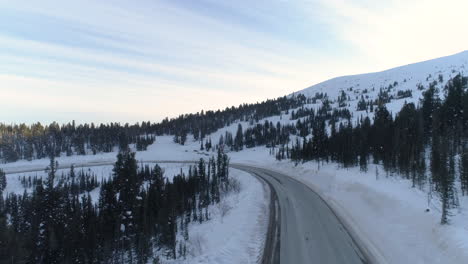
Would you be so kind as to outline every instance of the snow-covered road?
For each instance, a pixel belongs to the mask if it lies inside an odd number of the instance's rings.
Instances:
[[[349,227],[345,224],[325,201],[313,190],[306,185],[291,177],[275,171],[238,164],[231,164],[235,168],[243,170],[268,182],[276,194],[279,205],[280,216],[276,224],[279,225],[280,237],[278,242],[280,246],[275,245],[271,248],[266,248],[266,252],[280,248],[279,259],[273,258],[273,263],[372,263],[379,262],[358,238],[358,234],[348,231]]]

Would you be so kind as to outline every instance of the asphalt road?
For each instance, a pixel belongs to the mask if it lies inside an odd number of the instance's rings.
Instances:
[[[374,263],[365,249],[351,236],[342,221],[321,197],[309,187],[293,178],[275,171],[239,164],[231,164],[231,167],[248,172],[270,186],[272,195],[270,205],[270,220],[262,264],[300,264],[304,263],[331,264],[337,264]],[[77,167],[91,167],[115,164],[112,162],[89,162],[91,163],[73,164]],[[6,170],[6,174],[15,173],[22,173],[42,170],[45,168],[32,168],[22,169]],[[192,161],[164,161],[148,160],[143,163],[195,163]],[[69,168],[71,164],[58,166],[60,168]]]
[[[370,263],[357,243],[346,229],[342,222],[322,198],[306,185],[286,175],[274,171],[237,164],[232,167],[246,171],[266,181],[271,187],[275,194],[280,209],[273,214],[279,214],[275,227],[270,227],[267,242],[276,236],[275,230],[279,230],[279,238],[276,245],[266,246],[264,259],[269,259],[271,263],[289,263],[293,264],[312,263],[325,264],[329,263],[338,264]],[[275,257],[276,252],[279,247],[279,257]]]

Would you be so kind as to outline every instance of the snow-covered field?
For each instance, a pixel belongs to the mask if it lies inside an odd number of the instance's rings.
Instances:
[[[36,169],[40,169],[39,171],[25,172],[11,173],[7,174],[7,185],[3,193],[4,197],[11,193],[19,194],[20,195],[24,193],[25,189],[21,183],[21,178],[26,177],[47,179],[47,172],[42,169],[48,165],[46,164],[42,164]],[[75,173],[78,174],[82,171],[87,172],[92,172],[92,174],[96,176],[98,182],[99,182],[112,176],[113,165],[105,165],[101,166],[96,166],[88,167],[84,166],[75,168]],[[164,176],[170,180],[182,171],[187,175],[190,164],[174,163],[157,163],[164,171]],[[90,194],[94,202],[97,202],[99,197],[100,187],[91,190]],[[67,175],[71,169],[68,168],[58,169],[56,173],[57,179],[61,179],[62,175]],[[139,166],[145,165],[154,166],[154,163],[140,163]],[[9,167],[12,169],[19,170],[22,168],[20,164],[18,167]],[[26,188],[26,192],[32,192],[31,188]],[[85,164],[84,162],[80,164]]]
[[[193,144],[185,146],[174,144],[172,136],[159,136],[154,144],[150,145],[146,151],[138,151],[135,158],[139,161],[169,161],[173,160],[178,161],[197,160],[201,158],[209,158],[213,153],[200,153],[193,151],[198,149],[193,146]],[[69,167],[73,164],[77,167],[85,165],[104,163],[111,163],[116,161],[117,150],[116,152],[104,153],[99,153],[95,155],[81,155],[67,156],[63,154],[56,159],[61,167]],[[15,162],[3,164],[0,164],[0,168],[4,170],[7,173],[11,173],[19,171],[43,169],[49,164],[49,159],[47,158],[29,161],[23,160]],[[134,151],[135,147],[130,146]]]

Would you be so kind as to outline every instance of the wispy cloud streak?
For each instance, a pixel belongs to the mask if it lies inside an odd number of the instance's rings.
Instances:
[[[35,1],[0,1],[0,92],[9,102],[0,106],[0,121],[10,122],[23,121],[27,122],[72,119],[79,121],[137,121],[143,119],[159,120],[164,117],[206,109],[215,109],[284,95],[330,77],[380,69],[413,59],[425,59],[458,51],[468,44],[466,38],[456,35],[458,23],[461,7],[452,12],[452,20],[443,20],[438,24],[431,22],[430,15],[437,7],[439,16],[450,11],[433,0],[425,1],[416,0],[406,5],[398,0],[372,6],[360,1],[321,0],[227,1],[204,0],[196,1],[175,0],[169,1],[160,0],[64,1],[49,0]],[[419,22],[411,22],[411,13],[424,6],[424,2],[430,2],[427,7]],[[434,28],[441,37],[427,42]],[[449,0],[459,5],[464,5],[462,0]],[[444,44],[449,37],[455,39],[449,44]],[[423,47],[417,38],[425,40]],[[66,115],[53,113],[68,112]]]

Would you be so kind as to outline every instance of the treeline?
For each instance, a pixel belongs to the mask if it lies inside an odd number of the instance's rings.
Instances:
[[[273,122],[266,120],[262,123],[257,123],[245,129],[239,123],[235,135],[228,131],[223,135],[220,136],[217,147],[221,147],[233,151],[239,151],[245,148],[252,148],[258,146],[266,146],[273,149],[280,147],[280,151],[287,147],[290,142],[290,137],[295,136],[304,137],[310,134],[311,128],[316,125],[317,120],[329,120],[335,122],[342,119],[351,119],[352,115],[348,109],[332,109],[331,104],[326,97],[322,95],[323,101],[322,106],[315,110],[302,107],[291,111],[291,120],[298,120],[293,124],[282,124],[278,121],[275,126]]]
[[[197,165],[191,166],[187,176],[182,172],[170,181],[163,177],[163,169],[157,165],[153,167],[145,166],[138,168],[134,153],[123,151],[118,154],[113,170],[112,177],[99,183],[100,191],[98,202],[94,201],[85,185],[80,188],[82,180],[93,182],[93,177],[75,175],[73,167],[65,178],[56,179],[57,164],[52,157],[48,172],[48,177],[43,181],[37,181],[32,191],[21,195],[7,194],[5,201],[0,194],[0,263],[147,263],[151,261],[158,264],[158,255],[173,259],[186,256],[187,252],[185,241],[189,239],[188,224],[192,222],[202,222],[210,219],[209,206],[220,202],[224,194],[233,187],[228,171],[229,161],[227,156],[218,150],[217,158],[211,158],[207,163],[201,159]]]
[[[262,124],[259,123],[254,126],[249,127],[244,131],[243,126],[239,124],[235,135],[228,131],[225,132],[225,134],[220,136],[218,143],[217,148],[221,147],[223,149],[234,151],[241,151],[244,147],[249,148],[265,145],[269,147],[287,143],[291,134],[296,134],[297,130],[294,125],[282,125],[278,121],[276,126],[271,122],[266,121]]]
[[[95,125],[89,124],[76,125],[74,121],[61,126],[54,122],[54,123],[45,126],[40,123],[29,125],[24,124],[16,125],[12,125],[0,124],[0,159],[4,162],[12,162],[22,159],[29,160],[45,158],[51,155],[59,156],[62,152],[67,155],[78,155],[95,154],[101,152],[111,152],[116,150],[116,148],[122,149],[127,148],[128,144],[135,144],[137,150],[145,150],[147,146],[153,143],[155,139],[154,134],[151,133],[151,125],[148,121],[133,125],[115,123]]]
[[[30,125],[23,124],[15,125],[0,124],[0,161],[7,162],[12,162],[22,159],[29,160],[45,158],[52,154],[58,157],[62,152],[66,155],[78,155],[95,154],[101,152],[112,152],[117,149],[125,149],[130,144],[134,144],[137,151],[146,150],[147,146],[153,143],[155,139],[154,135],[174,135],[175,143],[185,144],[188,134],[192,134],[196,140],[203,140],[208,135],[237,121],[249,121],[253,123],[263,118],[278,115],[283,111],[298,107],[307,102],[306,96],[301,95],[287,97],[282,97],[253,104],[246,104],[215,111],[204,111],[194,114],[187,114],[171,119],[166,118],[160,123],[143,122],[132,125],[115,123],[95,125],[94,123],[77,125],[73,122],[62,125],[55,123],[48,125],[38,123]]]
[[[182,115],[176,118],[170,119],[166,118],[161,122],[154,125],[154,132],[158,135],[175,135],[174,141],[178,143],[184,144],[188,134],[192,134],[195,140],[202,140],[208,135],[216,131],[237,121],[247,121],[253,124],[264,118],[272,116],[280,116],[282,111],[289,111],[289,109],[300,107],[308,101],[306,97],[302,94],[288,97],[282,97],[272,100],[268,100],[260,103],[250,104],[244,104],[237,107],[226,108],[225,110],[209,111],[192,114]]]
[[[367,117],[359,119],[357,124],[353,124],[350,118],[343,120],[333,119],[326,115],[318,113],[306,122],[301,122],[301,136],[290,146],[282,146],[276,154],[277,159],[289,158],[297,162],[313,160],[325,162],[331,161],[341,163],[344,167],[359,166],[365,172],[369,161],[382,165],[389,174],[398,173],[411,180],[414,186],[423,186],[427,183],[430,187],[430,191],[438,194],[442,202],[442,224],[448,223],[449,210],[458,205],[457,190],[454,183],[458,180],[461,184],[462,195],[468,195],[468,93],[467,88],[468,78],[457,75],[446,84],[443,90],[445,94],[444,99],[440,99],[438,90],[433,83],[426,89],[418,107],[412,103],[405,104],[394,119],[383,103],[374,110],[375,115],[373,122]]]
[[[70,170],[67,174],[62,173],[60,176],[56,176],[56,181],[62,186],[67,189],[70,189],[71,195],[86,193],[84,192],[89,192],[96,188],[100,186],[101,183],[97,180],[97,175],[91,171],[80,170],[76,173],[73,164]],[[19,181],[24,189],[35,188],[39,185],[43,185],[43,179],[39,176],[18,176]]]

